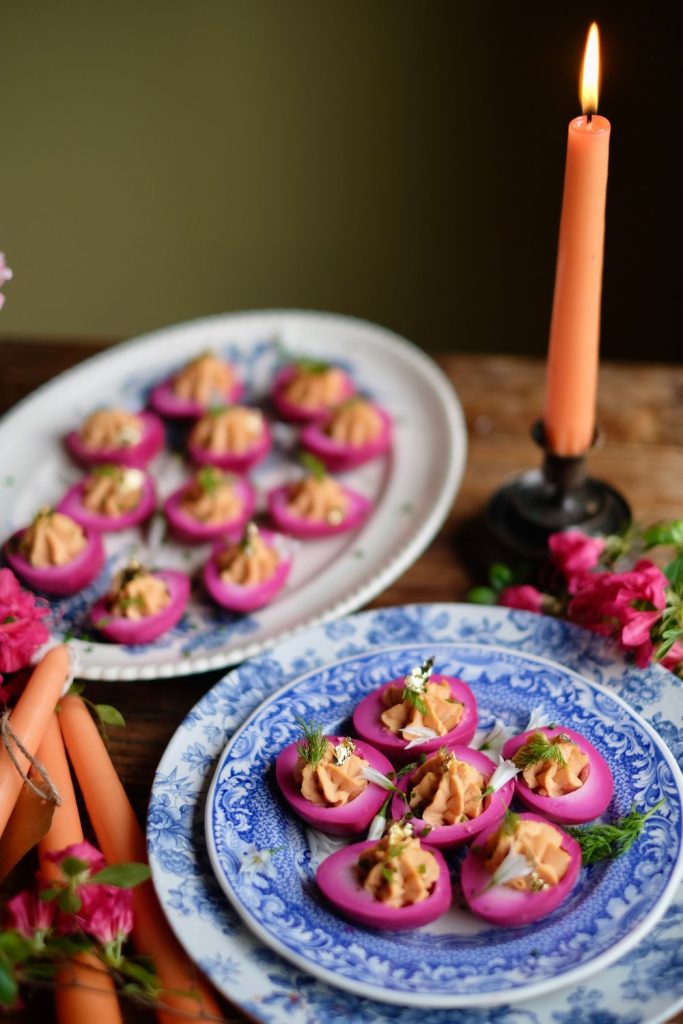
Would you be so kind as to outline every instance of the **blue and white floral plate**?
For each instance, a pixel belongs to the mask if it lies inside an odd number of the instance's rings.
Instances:
[[[63,450],[62,437],[95,408],[112,405],[137,410],[144,405],[150,388],[202,351],[211,348],[235,364],[246,385],[247,401],[261,402],[267,395],[284,352],[342,363],[353,375],[360,390],[372,395],[395,417],[392,453],[345,475],[345,481],[374,502],[373,514],[359,531],[298,545],[288,584],[273,604],[251,615],[236,615],[217,608],[198,589],[192,596],[186,613],[175,628],[151,644],[131,646],[100,643],[90,637],[89,608],[107,589],[113,574],[133,555],[156,566],[193,572],[209,557],[209,545],[187,547],[164,539],[162,516],[149,527],[105,536],[107,562],[97,581],[73,597],[52,601],[52,633],[71,637],[80,655],[81,677],[125,680],[169,677],[219,668],[242,661],[298,628],[339,617],[365,604],[401,574],[423,552],[450,510],[464,469],[467,443],[463,416],[453,388],[434,362],[416,347],[386,329],[355,319],[330,314],[276,311],[218,316],[171,327],[120,345],[82,363],[30,395],[0,421],[0,542],[31,520],[40,506],[55,504],[82,475]],[[291,455],[296,445],[296,430],[278,423],[273,451],[252,475],[263,511],[265,491],[297,474]],[[160,502],[188,478],[188,471],[179,455],[167,450],[151,463]],[[169,430],[170,444],[180,440]]]
[[[516,724],[528,712],[530,693],[542,687],[544,703],[561,706],[560,684],[570,687],[572,712],[617,765],[618,814],[634,793],[649,807],[663,790],[668,794],[666,813],[654,817],[637,855],[593,871],[565,912],[572,916],[572,932],[561,932],[555,917],[552,932],[573,961],[593,941],[601,945],[603,930],[613,936],[618,955],[629,943],[626,931],[634,929],[637,945],[614,963],[604,949],[597,955],[600,972],[588,980],[585,959],[567,987],[533,997],[534,985],[552,986],[548,965],[563,973],[550,947],[536,947],[522,932],[516,941],[526,944],[527,961],[518,960],[506,995],[499,985],[511,958],[507,939],[475,925],[463,944],[469,962],[487,961],[491,992],[481,996],[480,1005],[458,1013],[458,1024],[653,1024],[672,1015],[683,1001],[681,959],[682,892],[651,931],[643,934],[660,912],[678,870],[675,862],[681,846],[680,777],[660,740],[611,694],[621,696],[657,730],[677,757],[683,755],[683,730],[680,683],[659,668],[641,672],[630,667],[601,639],[563,623],[522,612],[458,605],[420,605],[369,612],[304,632],[232,672],[202,699],[173,738],[158,769],[150,806],[148,836],[153,876],[161,902],[180,941],[226,996],[262,1022],[313,1024],[393,1020],[405,1024],[447,1024],[454,1016],[446,1009],[392,1005],[331,988],[306,968],[287,963],[246,929],[223,895],[210,867],[203,836],[204,805],[210,776],[225,741],[264,698],[298,678],[335,678],[341,662],[382,678],[381,659],[388,656],[398,668],[422,651],[435,649],[471,678],[485,674],[498,695],[508,674],[511,686],[502,715]],[[255,778],[248,816],[237,816],[233,850],[238,857],[228,869],[255,906],[267,892],[274,898],[261,906],[266,929],[291,881],[289,865],[253,825],[272,796]],[[347,966],[381,988],[384,951],[368,946],[368,930],[349,929],[338,918],[331,945],[322,933],[318,960],[324,964],[330,948],[347,944]],[[278,809],[292,845],[291,858],[305,876],[311,857],[284,810]],[[432,953],[452,941],[446,934],[425,934],[425,971],[432,971]],[[234,751],[250,761],[249,737],[257,737],[247,729]],[[443,975],[461,974],[462,956],[456,951]],[[581,914],[580,905],[597,899],[599,912]],[[305,685],[300,709],[316,699]],[[234,787],[235,806],[243,805],[242,784]],[[285,723],[275,741],[282,746],[289,734]],[[273,885],[273,868],[283,875],[280,885]],[[309,948],[312,941],[304,929],[300,933]]]

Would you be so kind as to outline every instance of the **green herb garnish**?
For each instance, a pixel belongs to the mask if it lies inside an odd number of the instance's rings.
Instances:
[[[390,884],[393,882],[394,869],[387,865],[383,865],[382,870],[382,875],[386,882]]]
[[[309,452],[302,452],[299,456],[300,463],[304,469],[306,469],[316,482],[322,481],[327,474],[326,469],[323,463]]]
[[[425,661],[422,665],[412,670],[404,679],[404,688],[402,694],[402,700],[408,702],[419,712],[424,716],[427,714],[427,708],[421,697],[424,693],[434,665],[435,658],[431,657]]]
[[[634,804],[628,815],[611,824],[597,824],[581,827],[565,826],[565,830],[578,842],[581,848],[583,864],[587,865],[606,859],[615,858],[627,852],[642,833],[646,820],[665,803],[663,798],[647,812],[638,812]]]
[[[222,473],[213,466],[205,466],[197,473],[196,478],[200,487],[205,493],[210,494],[214,492],[222,482]]]
[[[304,762],[314,767],[318,765],[326,753],[328,740],[325,735],[323,725],[317,722],[309,723],[297,716],[296,721],[304,738],[296,742],[296,749],[298,754]]]
[[[516,813],[508,810],[505,814],[501,827],[504,834],[509,835],[513,835],[517,828],[519,820],[519,815]]]
[[[331,364],[321,360],[317,360],[311,357],[299,357],[294,360],[294,364],[297,369],[305,373],[316,374],[322,374],[331,369]]]
[[[566,762],[560,748],[560,742],[567,742],[568,738],[561,733],[556,736],[553,743],[540,731],[534,733],[523,746],[519,748],[512,758],[513,763],[522,770],[531,765],[543,761],[553,761],[560,766],[565,766]]]

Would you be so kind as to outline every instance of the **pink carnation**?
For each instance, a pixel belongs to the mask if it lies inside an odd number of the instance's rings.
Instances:
[[[549,537],[548,542],[553,562],[566,578],[570,593],[575,593],[583,583],[585,575],[597,566],[605,547],[604,539],[589,536],[579,531],[566,531],[553,534]]]
[[[530,585],[522,585],[518,586],[511,586],[503,589],[498,597],[498,604],[515,609],[526,610],[538,613],[542,611],[544,595],[534,587]]]
[[[49,639],[49,632],[41,620],[48,612],[47,606],[38,603],[34,595],[22,589],[14,574],[8,569],[0,569],[0,672],[12,672],[27,666],[36,650]]]
[[[59,865],[67,858],[75,858],[84,862],[87,866],[87,870],[89,874],[93,874],[103,869],[106,865],[105,859],[101,852],[91,844],[85,840],[69,846],[61,850],[47,853],[46,858],[50,861]]]
[[[102,943],[109,943],[129,935],[133,926],[133,895],[131,890],[103,884],[94,884],[81,887],[78,892],[82,905],[75,919],[81,929]]]
[[[683,645],[680,641],[676,641],[669,651],[660,662],[661,665],[671,671],[675,671],[683,662]]]
[[[38,931],[47,931],[52,925],[55,917],[56,907],[55,903],[42,900],[30,891],[23,891],[7,902],[8,920],[8,925],[24,937],[30,939]]]
[[[653,648],[651,637],[652,629],[660,619],[666,603],[667,578],[655,565],[647,560],[640,560],[632,571],[619,573],[600,573],[587,575],[569,605],[568,614],[572,620],[598,633],[617,636],[622,646],[634,654],[636,664],[643,668],[652,660]]]

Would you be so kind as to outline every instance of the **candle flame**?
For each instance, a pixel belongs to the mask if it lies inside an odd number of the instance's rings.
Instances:
[[[596,112],[598,107],[598,92],[600,68],[599,38],[598,27],[595,21],[590,27],[588,34],[585,50],[581,78],[580,93],[582,109],[584,114],[592,114]]]

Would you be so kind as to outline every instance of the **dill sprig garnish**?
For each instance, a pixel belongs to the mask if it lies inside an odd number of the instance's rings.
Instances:
[[[208,494],[212,494],[218,487],[222,481],[222,474],[219,470],[212,466],[204,466],[197,474],[196,478],[201,490]]]
[[[296,742],[296,751],[303,761],[314,767],[318,765],[326,753],[328,741],[322,724],[317,722],[309,723],[297,716],[296,721],[302,733],[303,738]]]
[[[327,474],[326,468],[322,461],[317,458],[309,452],[302,452],[299,456],[299,461],[303,468],[306,469],[316,482],[322,481]]]
[[[638,812],[634,803],[628,815],[611,824],[596,824],[580,827],[566,826],[565,829],[581,846],[583,864],[587,865],[606,859],[615,858],[627,852],[642,833],[646,820],[665,803],[663,798],[647,812]]]
[[[519,820],[519,816],[517,813],[507,810],[504,816],[501,827],[503,832],[507,835],[513,835],[517,828]]]
[[[294,364],[296,368],[305,373],[314,374],[322,374],[327,372],[331,367],[330,363],[310,357],[303,356],[295,359]]]
[[[513,763],[522,770],[538,761],[554,761],[560,766],[565,766],[566,762],[560,747],[560,742],[566,742],[568,738],[559,732],[552,743],[542,732],[535,732],[517,751],[512,758]]]

